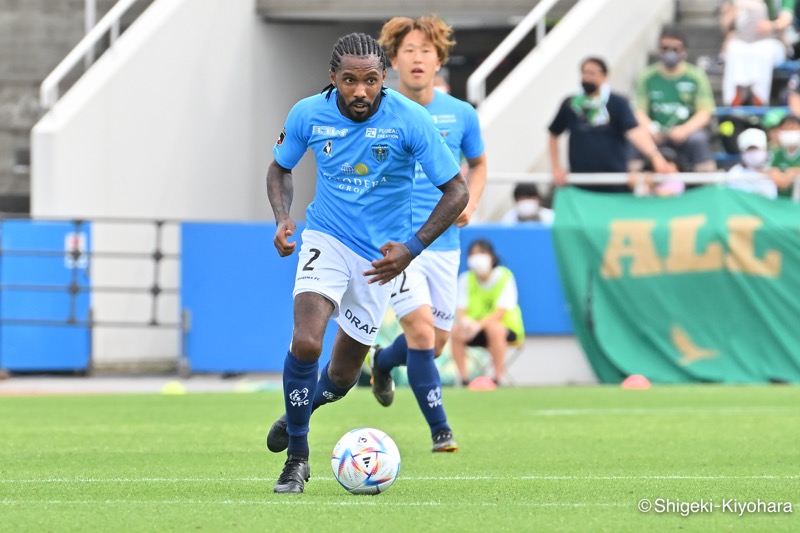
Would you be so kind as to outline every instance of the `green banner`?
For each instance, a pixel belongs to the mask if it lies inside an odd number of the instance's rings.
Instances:
[[[800,382],[800,206],[785,199],[771,200],[746,192],[713,186],[692,189],[679,196],[666,198],[594,193],[571,188],[559,191],[556,198],[556,218],[553,233],[560,274],[576,334],[600,381],[615,384],[631,374],[642,374],[655,383],[716,382],[733,383]]]

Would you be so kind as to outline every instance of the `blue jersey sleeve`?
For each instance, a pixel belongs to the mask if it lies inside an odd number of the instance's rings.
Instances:
[[[308,147],[308,129],[307,125],[304,101],[299,101],[291,110],[288,116],[283,129],[273,149],[273,155],[278,164],[287,169],[291,169],[296,166],[305,153]]]
[[[470,105],[465,103],[465,108],[464,119],[465,125],[461,148],[463,155],[468,159],[476,158],[483,154],[485,150],[484,144],[481,133],[479,119],[478,115],[474,108]]]
[[[415,108],[413,115],[407,117],[409,125],[409,146],[414,157],[419,163],[428,179],[436,186],[446,183],[459,173],[460,167],[435,124],[431,116],[423,107],[419,106],[419,113]]]

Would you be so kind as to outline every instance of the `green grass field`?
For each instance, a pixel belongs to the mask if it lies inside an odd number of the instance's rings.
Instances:
[[[408,389],[399,390],[393,407],[381,408],[366,389],[357,389],[341,401],[315,413],[310,436],[312,477],[303,495],[276,495],[271,491],[285,457],[268,453],[263,442],[270,423],[283,411],[280,393],[29,397],[0,397],[0,530],[9,531],[515,531],[800,531],[800,448],[800,387],[725,387],[697,386],[628,391],[610,387],[574,388],[511,388],[488,392],[447,389],[444,400],[461,450],[457,454],[432,455],[427,428]],[[395,439],[403,456],[401,474],[389,491],[379,496],[356,496],[346,493],[331,476],[330,453],[338,438],[349,429],[364,426],[379,427]],[[674,513],[639,512],[636,505],[643,498],[690,502],[731,500],[794,503],[794,513],[737,515],[719,508],[685,517]]]

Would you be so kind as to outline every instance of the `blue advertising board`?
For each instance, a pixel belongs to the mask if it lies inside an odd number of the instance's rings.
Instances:
[[[91,356],[91,337],[88,325],[90,302],[88,270],[88,258],[84,253],[77,257],[66,252],[72,248],[88,253],[91,249],[89,223],[82,223],[78,226],[69,222],[18,220],[0,221],[0,356],[0,367],[17,372],[62,371],[84,371],[89,368]]]

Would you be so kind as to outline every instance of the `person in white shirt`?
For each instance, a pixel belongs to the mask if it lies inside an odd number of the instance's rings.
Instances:
[[[501,223],[506,224],[512,224],[528,222],[534,222],[549,226],[553,223],[555,214],[553,210],[541,206],[541,198],[537,186],[531,183],[521,183],[516,185],[513,193],[515,206],[502,217]]]
[[[773,199],[777,197],[777,188],[775,184],[767,175],[769,156],[768,151],[767,134],[762,129],[750,128],[741,132],[737,138],[737,143],[741,156],[741,162],[732,167],[728,172],[729,179],[727,185],[732,188],[758,194]]]

